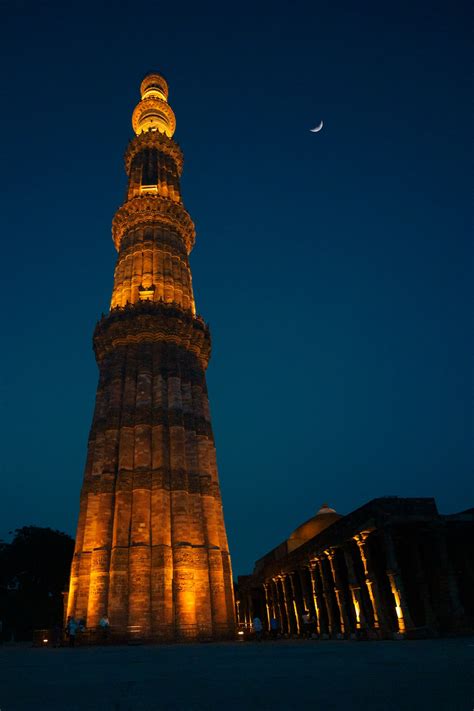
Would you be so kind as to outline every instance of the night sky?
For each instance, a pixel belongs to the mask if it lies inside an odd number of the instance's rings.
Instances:
[[[473,253],[471,243],[471,101],[468,3],[428,1],[405,2],[139,3],[38,2],[2,2],[1,87],[3,279],[0,538],[21,525],[51,526],[75,535],[82,475],[97,383],[97,369],[91,345],[95,322],[109,306],[116,255],[111,238],[111,219],[124,198],[126,182],[122,156],[132,134],[131,117],[143,75],[155,68],[166,76],[177,121],[176,138],[184,152],[183,198],[198,230],[191,262],[198,311],[210,324],[214,344],[208,379],[226,521],[235,574],[250,572],[255,560],[284,539],[326,501],[343,514],[380,495],[434,496],[443,514],[466,509],[474,504],[472,477],[472,301]],[[308,131],[323,118],[325,127],[317,135]]]

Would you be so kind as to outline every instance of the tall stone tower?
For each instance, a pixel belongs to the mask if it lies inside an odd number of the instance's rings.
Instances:
[[[132,115],[134,136],[124,156],[128,182],[127,199],[113,218],[113,239],[118,253],[110,311],[97,325],[94,335],[94,348],[100,373],[83,484],[68,603],[68,614],[86,619],[88,628],[96,626],[102,615],[107,614],[113,631],[122,636],[137,634],[156,639],[232,635],[234,627],[233,584],[216,463],[205,376],[211,348],[209,329],[196,312],[188,257],[194,243],[196,229],[183,204],[179,188],[184,156],[172,138],[177,121],[168,103],[168,86],[162,75],[148,74],[141,84],[141,98]]]

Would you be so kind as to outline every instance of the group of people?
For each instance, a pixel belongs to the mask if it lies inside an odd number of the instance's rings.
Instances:
[[[301,616],[301,624],[300,628],[302,637],[311,638],[316,635],[316,620],[306,609]],[[263,625],[260,617],[255,616],[252,621],[252,626],[256,641],[261,641],[264,633]],[[277,618],[274,616],[270,618],[270,637],[275,639],[281,636],[281,631],[280,624]]]
[[[70,647],[74,647],[75,645],[77,634],[86,631],[86,623],[84,619],[80,619],[76,620],[74,616],[69,616],[67,620],[65,632]],[[107,641],[110,625],[109,618],[105,615],[103,615],[99,622],[99,627],[101,631],[103,641]]]

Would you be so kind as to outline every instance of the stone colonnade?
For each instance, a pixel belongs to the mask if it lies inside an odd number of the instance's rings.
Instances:
[[[303,628],[303,615],[308,612],[311,622],[311,633],[323,638],[401,638],[421,630],[426,637],[443,632],[443,618],[452,627],[453,620],[458,620],[460,630],[466,623],[455,575],[449,563],[444,537],[433,529],[427,539],[429,546],[433,547],[433,560],[439,567],[435,570],[431,562],[423,561],[419,539],[405,539],[407,554],[403,551],[403,536],[397,535],[397,545],[391,526],[378,530],[363,530],[334,546],[317,546],[317,536],[313,546],[307,546],[287,556],[280,562],[270,563],[256,575],[247,577],[238,592],[238,625],[251,630],[252,617],[258,613],[264,626],[269,631],[271,618],[278,620],[281,632],[287,636],[299,635],[308,630]],[[435,581],[430,590],[427,582],[429,575]],[[417,620],[413,619],[410,606],[417,611]],[[417,574],[412,576],[406,573],[413,570]],[[439,595],[435,594],[439,586]]]

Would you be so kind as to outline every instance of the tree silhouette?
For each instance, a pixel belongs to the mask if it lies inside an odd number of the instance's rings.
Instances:
[[[3,622],[3,637],[9,639],[12,635],[17,639],[29,639],[33,629],[50,627],[56,624],[62,624],[62,593],[67,587],[74,546],[74,541],[69,535],[52,529],[33,526],[26,526],[15,531],[15,535],[11,543],[0,542],[0,618]]]

